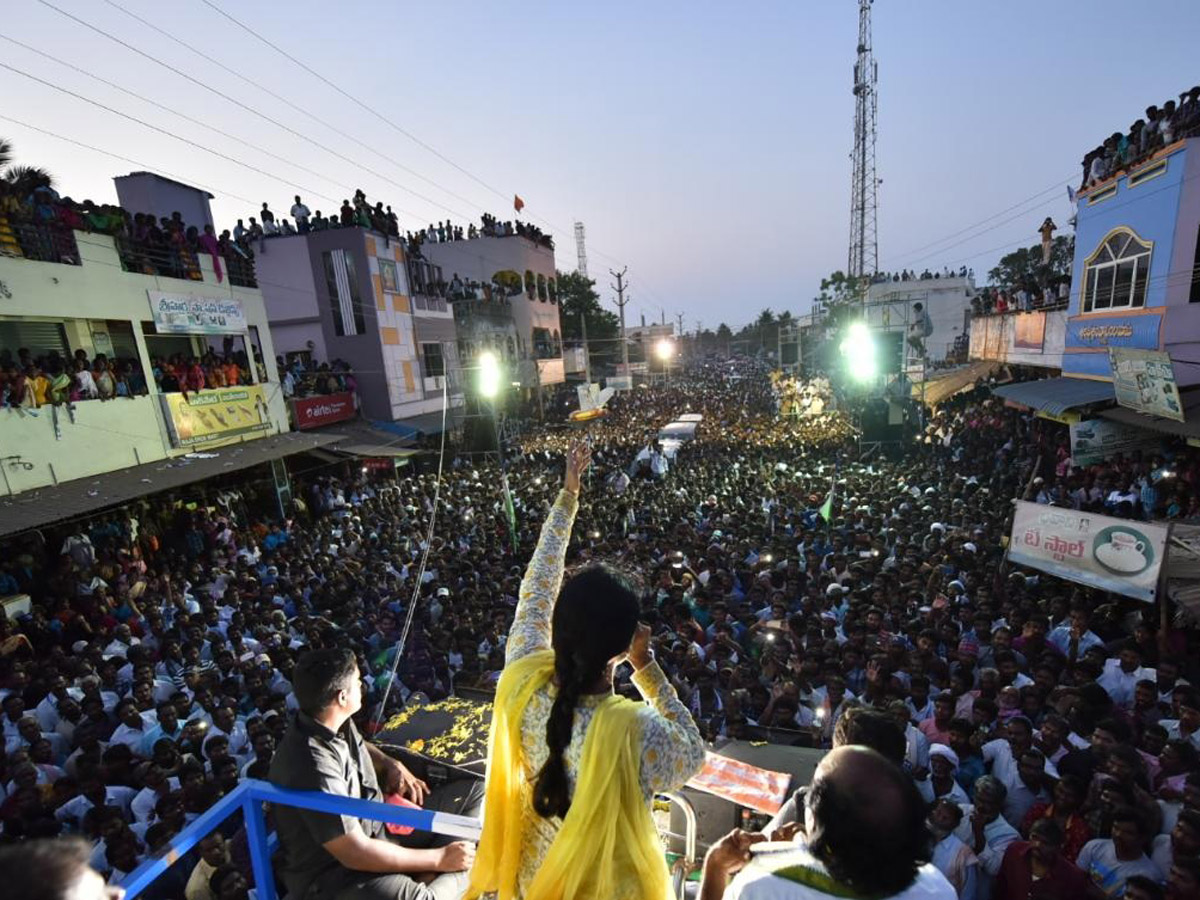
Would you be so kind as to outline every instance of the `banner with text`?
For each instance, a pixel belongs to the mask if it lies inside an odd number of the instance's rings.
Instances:
[[[354,418],[355,410],[353,393],[348,392],[337,393],[294,399],[293,406],[295,423],[298,430],[310,429]]]
[[[1171,360],[1167,352],[1123,349],[1114,348],[1109,350],[1116,399],[1119,405],[1150,415],[1172,419],[1181,422],[1185,419]]]
[[[273,428],[263,390],[260,384],[242,387],[206,390],[196,392],[161,394],[160,398],[171,433],[172,444],[177,447],[213,446],[233,442],[242,435],[268,431]]]
[[[1032,567],[1068,580],[1149,602],[1155,599],[1160,569],[1163,563],[1168,532],[1167,527],[1022,501],[1017,502],[1009,546],[1009,559],[1015,563]]]
[[[1099,419],[1091,419],[1070,424],[1071,456],[1074,466],[1083,467],[1095,464],[1116,455],[1157,447],[1162,442],[1162,436],[1146,430],[1114,421]]]
[[[165,293],[157,291],[148,291],[154,324],[158,334],[241,334],[247,332],[247,321],[241,301],[231,298],[215,298]]]

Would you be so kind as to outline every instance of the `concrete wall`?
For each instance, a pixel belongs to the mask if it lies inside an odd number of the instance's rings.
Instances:
[[[270,417],[277,431],[289,431],[287,411],[274,362],[275,349],[260,291],[230,286],[228,278],[218,284],[209,255],[199,255],[204,281],[199,282],[123,272],[112,238],[76,232],[84,265],[76,266],[0,257],[0,278],[10,295],[0,305],[0,317],[63,322],[72,351],[79,348],[95,353],[93,324],[100,319],[128,322],[151,394],[141,398],[76,403],[76,422],[72,424],[64,411],[56,434],[50,408],[39,409],[36,417],[18,410],[0,410],[0,457],[18,456],[34,465],[31,471],[10,462],[3,467],[12,488],[0,481],[0,490],[24,490],[74,478],[92,477],[121,468],[180,455],[188,451],[172,447],[153,380],[143,327],[152,318],[148,291],[240,301],[249,326],[256,328],[268,374],[265,390]]]
[[[204,224],[214,225],[209,201],[212,196],[205,191],[149,172],[136,172],[125,176],[118,176],[113,179],[117,192],[119,205],[132,212],[149,212],[160,218],[170,217],[175,210],[182,214],[183,221],[190,225],[195,225],[202,233]]]
[[[969,357],[973,360],[987,360],[1058,369],[1062,366],[1066,324],[1066,310],[1058,310],[976,317],[971,321]],[[1029,329],[1020,327],[1022,322],[1036,321],[1039,316],[1044,320],[1041,349],[1029,346],[1017,346],[1019,333],[1028,337]]]
[[[938,362],[944,359],[956,340],[963,332],[971,299],[975,294],[975,287],[971,278],[952,277],[894,282],[883,282],[871,285],[867,310],[868,323],[874,328],[889,330],[903,330],[906,319],[910,325],[918,322],[918,315],[911,311],[906,314],[905,310],[920,302],[929,316],[934,330],[924,341],[929,362]]]

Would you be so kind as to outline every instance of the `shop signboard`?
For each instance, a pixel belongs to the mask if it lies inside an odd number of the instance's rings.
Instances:
[[[298,398],[293,401],[293,408],[295,424],[298,430],[306,430],[354,418],[356,413],[353,394],[349,392],[340,392],[332,394]]]
[[[1115,396],[1119,405],[1153,416],[1167,418],[1182,422],[1185,418],[1170,356],[1165,352],[1113,348],[1109,350]]]
[[[1066,343],[1068,349],[1090,348],[1105,349],[1112,347],[1155,349],[1159,347],[1159,332],[1162,315],[1155,313],[1149,314],[1118,316],[1100,316],[1092,315],[1076,317],[1068,321]]]
[[[209,447],[234,442],[244,435],[267,432],[274,429],[261,384],[240,387],[215,389],[181,393],[159,394],[170,432],[173,447]]]
[[[158,334],[244,334],[248,327],[244,309],[240,301],[232,298],[216,298],[148,291],[154,324]]]
[[[1148,602],[1155,600],[1169,532],[1168,527],[1018,500],[1007,554],[1012,562],[1028,566],[1068,580]]]
[[[1161,441],[1161,436],[1149,431],[1121,423],[1104,419],[1089,419],[1070,424],[1071,458],[1076,467],[1090,466],[1116,455],[1157,447]]]

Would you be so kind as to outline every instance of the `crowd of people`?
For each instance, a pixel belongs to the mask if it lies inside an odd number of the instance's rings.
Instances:
[[[1057,865],[1071,866],[1106,896],[1191,897],[1200,876],[1200,704],[1197,632],[1184,615],[1008,565],[1003,548],[1014,497],[1127,517],[1200,519],[1200,454],[1183,445],[1085,467],[1073,466],[1065,427],[1006,407],[983,387],[946,402],[902,458],[858,463],[851,403],[817,416],[781,417],[777,393],[756,363],[697,366],[662,386],[619,394],[587,429],[593,453],[568,551],[568,565],[602,559],[638,578],[656,657],[707,741],[726,736],[828,748],[842,719],[861,708],[875,710],[903,736],[903,767],[927,803],[935,860],[965,898],[1006,900]],[[581,432],[547,425],[529,430],[508,450],[507,473],[516,517],[513,541],[496,464],[466,454],[447,460],[445,472],[376,480],[318,472],[295,484],[295,507],[286,519],[243,495],[155,498],[80,524],[22,539],[0,553],[0,595],[29,594],[29,613],[0,621],[0,819],[3,842],[75,833],[92,840],[94,868],[118,880],[244,777],[264,777],[296,703],[290,681],[299,654],[314,648],[350,648],[365,679],[364,734],[401,705],[497,684],[522,572],[561,483],[563,453]],[[173,869],[166,896],[223,897],[213,876],[251,881],[244,831],[236,818]],[[620,478],[662,425],[690,411],[705,418],[662,479]],[[414,598],[413,628],[401,659],[395,647]],[[618,673],[618,689],[637,697],[627,673]],[[378,706],[395,662],[387,710]]]
[[[91,360],[82,348],[68,358],[54,351],[34,356],[29,348],[21,347],[14,354],[10,348],[0,348],[0,408],[32,413],[45,406],[72,406],[76,403],[92,400],[103,401],[142,395],[147,392],[147,383],[137,358],[110,358],[107,354],[97,353]]]
[[[126,271],[197,281],[203,280],[198,256],[209,254],[218,282],[228,277],[234,286],[257,287],[253,263],[254,253],[244,232],[234,237],[228,229],[217,235],[212,225],[188,225],[178,211],[167,217],[156,217],[153,213],[131,212],[115,204],[98,204],[88,199],[78,203],[69,197],[60,197],[48,177],[40,177],[24,198],[13,183],[0,182],[0,254],[41,261],[80,265],[84,258],[75,231],[113,236],[122,266]]]
[[[925,280],[936,280],[954,278],[974,278],[974,270],[963,265],[957,271],[945,266],[942,270],[931,270],[927,268],[918,274],[916,270],[910,270],[904,269],[898,272],[879,272],[872,276],[872,283],[901,282]]]
[[[1010,313],[1064,308],[1069,301],[1071,285],[1070,278],[1061,278],[1043,285],[1031,283],[1010,287],[983,286],[971,301],[972,314],[977,316],[998,315]]]
[[[227,346],[222,353],[211,348],[201,356],[178,353],[165,357],[151,356],[152,375],[158,390],[163,393],[180,393],[186,394],[203,390],[255,384],[252,374],[250,358],[245,352]],[[259,383],[267,381],[267,372],[262,360],[261,353],[255,348],[254,363]]]
[[[1106,180],[1152,156],[1156,151],[1179,140],[1193,136],[1200,131],[1200,85],[1180,93],[1178,101],[1169,99],[1162,106],[1152,105],[1146,108],[1144,117],[1133,121],[1127,133],[1115,132],[1083,157],[1081,190]]]

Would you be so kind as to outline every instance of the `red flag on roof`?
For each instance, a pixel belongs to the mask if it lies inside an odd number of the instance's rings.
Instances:
[[[524,201],[520,197],[519,195],[514,195],[514,208],[517,213],[521,212],[525,205]]]

